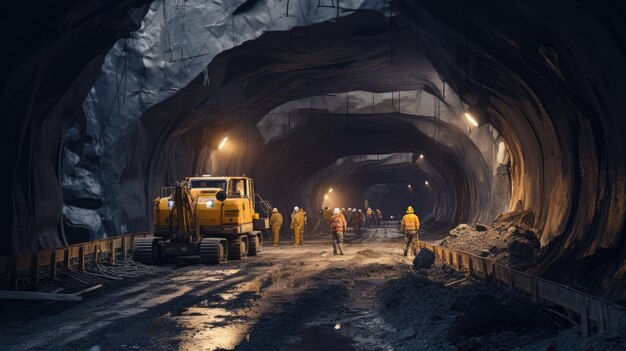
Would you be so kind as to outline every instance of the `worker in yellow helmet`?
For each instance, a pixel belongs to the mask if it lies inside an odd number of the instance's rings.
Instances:
[[[418,238],[418,232],[420,228],[420,222],[418,216],[414,214],[414,210],[410,205],[407,209],[406,213],[403,217],[401,223],[401,228],[404,232],[405,238],[405,243],[404,247],[403,254],[406,258],[409,248],[411,248],[414,255],[415,255],[417,251],[416,246]]]
[[[271,217],[270,218],[270,225],[272,230],[273,238],[273,245],[274,247],[278,247],[279,243],[279,238],[280,230],[282,226],[283,222],[283,218],[281,214],[282,213],[279,213],[277,208],[273,208],[273,213]]]
[[[294,246],[302,246],[302,240],[305,222],[304,212],[298,208],[298,212],[296,212],[293,216],[290,228],[291,228],[294,233]]]

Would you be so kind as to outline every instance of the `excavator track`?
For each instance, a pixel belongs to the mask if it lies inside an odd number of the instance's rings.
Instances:
[[[239,238],[228,241],[228,260],[239,260],[243,259],[247,257],[248,247],[248,236],[244,236]]]
[[[217,264],[222,263],[227,261],[228,243],[226,239],[216,238],[203,238],[200,242],[198,248],[201,262],[205,264]]]
[[[255,232],[251,234],[248,234],[248,250],[247,255],[250,256],[255,256],[258,254],[257,253],[261,252],[262,242],[262,236],[260,232]]]
[[[133,260],[139,262],[146,264],[153,265],[159,264],[160,260],[160,254],[158,244],[159,238],[155,237],[145,237],[141,238],[135,238],[133,242],[132,250]]]

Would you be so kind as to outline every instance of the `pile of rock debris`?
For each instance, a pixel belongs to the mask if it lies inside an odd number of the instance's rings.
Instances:
[[[473,227],[466,224],[462,224],[450,231],[449,235],[441,242],[441,246],[482,256],[491,258],[500,263],[505,264],[513,268],[524,269],[531,265],[539,253],[540,245],[536,232],[532,226],[534,222],[534,215],[532,211],[519,210],[500,215],[494,222],[492,226],[477,224]]]

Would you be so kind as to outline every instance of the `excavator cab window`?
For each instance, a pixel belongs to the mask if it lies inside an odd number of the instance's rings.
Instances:
[[[190,188],[219,188],[223,190],[227,189],[226,188],[226,182],[225,180],[213,179],[211,180],[201,179],[190,180]]]
[[[248,191],[247,180],[245,179],[232,179],[234,180],[230,180],[229,189],[229,197],[238,198],[248,198],[249,194]]]

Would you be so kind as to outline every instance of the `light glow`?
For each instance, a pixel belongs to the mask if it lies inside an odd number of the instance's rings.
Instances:
[[[428,181],[423,182],[426,183],[424,184],[428,186],[429,184],[429,182]]]
[[[476,127],[479,125],[477,121],[470,113],[466,112],[464,114],[467,120]]]
[[[409,183],[408,188],[412,188],[410,184]]]
[[[328,194],[324,195],[324,198],[325,200],[328,199]]]
[[[221,142],[218,147],[218,150],[223,148],[223,147],[226,143],[228,141],[228,137],[224,137],[224,138]]]
[[[424,155],[422,154],[420,154],[419,158],[422,159],[424,158]]]
[[[330,188],[328,191],[328,193],[332,193],[333,189],[334,188]]]

